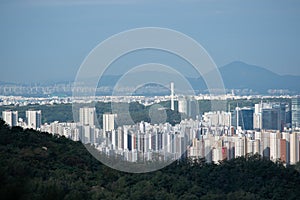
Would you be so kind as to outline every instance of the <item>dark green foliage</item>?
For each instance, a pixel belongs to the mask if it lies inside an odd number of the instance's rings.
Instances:
[[[121,199],[139,199],[143,200],[152,199],[227,199],[299,199],[300,193],[300,181],[299,164],[285,168],[282,164],[264,160],[257,155],[250,157],[243,157],[224,162],[219,165],[205,163],[203,159],[198,161],[188,160],[173,163],[167,167],[155,172],[143,174],[129,174],[111,169],[102,164],[91,156],[80,142],[74,142],[64,138],[30,130],[23,130],[17,127],[10,129],[0,119],[0,199]]]

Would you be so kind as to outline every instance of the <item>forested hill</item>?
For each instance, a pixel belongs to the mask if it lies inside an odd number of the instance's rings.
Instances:
[[[240,158],[224,162],[220,165],[206,164],[202,161],[194,163],[188,160],[174,163],[166,168],[155,172],[143,174],[130,174],[116,171],[107,167],[92,157],[81,143],[72,141],[65,138],[30,130],[24,130],[18,127],[10,129],[0,120],[0,199],[7,199],[81,199],[140,199],[144,200],[151,199],[186,199],[190,200],[197,199],[300,199],[300,174],[296,169],[300,164],[286,168],[279,164],[275,164],[270,161],[262,160],[257,156],[246,158]]]

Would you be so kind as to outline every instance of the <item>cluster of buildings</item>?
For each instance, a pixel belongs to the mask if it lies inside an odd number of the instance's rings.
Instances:
[[[27,110],[26,113],[26,117],[25,122],[23,119],[19,118],[18,117],[18,111],[6,110],[2,112],[2,118],[6,123],[8,125],[11,127],[14,126],[20,126],[24,128],[34,129],[36,130],[40,130],[41,126],[41,110]]]
[[[116,126],[116,121],[117,115],[108,113],[103,114],[103,120],[102,129],[98,128],[96,118],[96,112],[95,108],[87,107],[79,108],[79,122],[73,123],[63,123],[55,122],[42,125],[40,130],[55,134],[61,135],[76,141],[80,141],[85,144],[90,144],[100,151],[110,156],[117,156],[129,162],[152,161],[155,159],[163,161],[170,160],[175,160],[181,157],[186,152],[187,142],[190,140],[191,136],[187,136],[181,129],[188,126],[188,124],[183,122],[177,125],[173,126],[168,123],[155,125],[143,121],[132,125],[128,125]]]
[[[124,103],[137,102],[146,106],[161,102],[168,101],[170,100],[170,96],[148,96],[150,97],[142,96],[136,96],[138,95],[132,96],[99,96],[81,97],[83,98],[77,97],[70,97],[72,96],[64,97],[55,96],[45,97],[34,97],[12,96],[6,96],[0,95],[0,106],[18,106],[23,107],[21,106],[36,105],[44,105],[65,104],[80,103],[103,102],[113,102],[118,103],[122,102]],[[176,100],[176,96],[172,97]]]
[[[102,128],[97,124],[96,111],[95,107],[83,107],[79,109],[79,116],[78,121],[69,123],[56,121],[49,124],[41,124],[41,111],[27,110],[25,121],[18,119],[18,111],[3,111],[2,117],[9,126],[21,126],[64,136],[75,141],[80,141],[85,144],[90,144],[103,153],[131,162],[141,162],[157,160],[162,161],[176,160],[182,157],[205,158],[207,162],[213,162],[217,163],[222,160],[229,159],[250,154],[258,154],[273,161],[280,160],[286,164],[294,164],[300,160],[300,97],[292,98],[291,105],[287,103],[278,103],[274,102],[257,104],[253,107],[247,107],[241,108],[237,106],[232,112],[218,111],[207,112],[200,115],[197,98],[193,97],[180,96],[176,98],[178,105],[177,110],[184,116],[182,120],[179,124],[172,125],[168,123],[154,124],[142,121],[135,124],[117,126],[118,115],[113,113],[104,113],[102,117],[103,119]],[[175,110],[174,97],[174,92],[172,89],[170,98],[171,102],[170,109]]]
[[[141,162],[157,160],[165,161],[176,160],[182,157],[201,158],[205,158],[207,162],[218,162],[225,159],[230,159],[249,154],[259,154],[264,157],[273,161],[281,160],[284,164],[294,164],[300,160],[300,132],[292,129],[286,129],[282,131],[274,129],[246,129],[248,125],[238,126],[232,126],[233,121],[247,120],[250,115],[239,115],[235,118],[234,113],[220,111],[204,113],[201,118],[191,119],[184,119],[180,123],[173,126],[169,123],[157,124],[151,124],[143,121],[132,125],[128,125],[116,126],[116,121],[117,115],[108,113],[103,115],[103,120],[102,129],[96,127],[96,112],[95,108],[84,107],[79,110],[79,122],[75,123],[64,123],[54,122],[50,124],[45,124],[41,126],[41,130],[56,134],[62,135],[76,141],[79,140],[85,144],[90,144],[100,151],[110,156],[119,157],[130,162]],[[240,112],[244,109],[235,109]],[[255,113],[253,110],[253,117]]]
[[[63,104],[67,104],[72,103],[72,99],[69,97],[60,97],[56,96],[48,97],[32,97],[14,96],[1,96],[0,94],[0,106],[19,106],[38,105],[46,105]]]
[[[218,163],[218,162],[226,159],[230,159],[242,156],[249,155],[259,154],[265,158],[269,159],[275,162],[280,161],[286,164],[294,164],[300,161],[300,132],[287,131],[283,132],[267,130],[255,131],[248,131],[240,133],[233,133],[231,129],[228,131],[224,131],[225,134],[218,135],[210,134],[203,134],[198,137],[192,139],[192,145],[188,148],[188,152],[187,156],[194,158],[205,158],[207,162],[211,162]]]
[[[245,108],[236,107],[232,115],[233,119],[231,124],[236,127],[241,126],[243,130],[262,130],[260,129],[269,130],[278,130],[282,131],[289,128],[296,128],[295,124],[292,124],[292,110],[290,104],[285,103],[270,102],[272,103],[261,103],[257,104],[253,107],[243,107]],[[293,113],[297,112],[295,109]],[[294,117],[294,122],[296,119]]]

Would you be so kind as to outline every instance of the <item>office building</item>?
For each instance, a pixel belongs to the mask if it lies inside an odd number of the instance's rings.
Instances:
[[[270,108],[272,109],[263,109],[262,114],[262,128],[268,130],[280,130],[280,127],[279,114],[278,110],[274,109]]]
[[[255,108],[253,116],[253,123],[254,129],[255,129],[278,130],[283,131],[284,127],[290,127],[291,119],[291,112],[290,105],[287,103],[281,103],[273,102],[271,103],[265,103],[255,104]]]
[[[279,104],[272,104],[272,108],[270,108],[262,109],[262,129],[271,130],[278,130],[283,131],[283,129],[286,123],[286,106],[285,104],[281,104],[277,103]]]
[[[292,121],[292,128],[300,128],[300,96],[296,96],[298,97],[292,98],[291,102],[292,106],[291,105]]]
[[[254,109],[249,107],[246,107],[242,108],[236,107],[236,108],[232,114],[232,126],[239,127],[241,127],[242,130],[253,130],[253,117]]]
[[[18,124],[18,113],[17,111],[5,110],[7,111],[3,111],[2,114],[2,118],[5,122],[5,123],[11,127],[19,125]]]

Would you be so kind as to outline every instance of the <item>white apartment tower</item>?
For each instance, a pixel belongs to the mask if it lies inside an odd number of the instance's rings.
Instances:
[[[253,117],[253,128],[256,129],[261,129],[262,127],[262,108],[261,104],[255,104],[255,107]]]
[[[235,138],[235,157],[245,156],[246,149],[245,146],[246,139],[243,137],[237,137],[239,138]]]
[[[82,107],[84,108],[80,108],[79,113],[79,120],[81,125],[89,126],[93,126],[95,125],[96,111],[95,107]]]
[[[113,114],[108,113],[104,114],[103,115],[103,131],[104,133],[108,131],[111,131],[115,129],[115,116],[117,115]]]
[[[178,112],[187,114],[187,102],[186,98],[182,97],[181,96],[178,100]]]
[[[290,164],[296,164],[299,160],[298,156],[299,152],[298,150],[299,148],[299,144],[297,136],[297,132],[292,132],[290,135]]]
[[[41,110],[36,111],[34,110],[29,110],[27,111],[26,112],[26,118],[27,128],[31,128],[36,130],[40,129],[41,125]]]
[[[3,111],[2,114],[2,118],[6,123],[8,125],[11,127],[13,126],[17,126],[18,124],[17,125],[18,119],[18,113],[17,111],[5,110],[7,111]]]
[[[275,162],[276,160],[280,158],[280,132],[271,132],[270,135],[270,159]]]
[[[195,119],[199,114],[199,108],[197,100],[193,97],[189,96],[180,96],[182,97],[178,97],[178,112],[183,113],[187,115],[187,118],[190,118]]]

